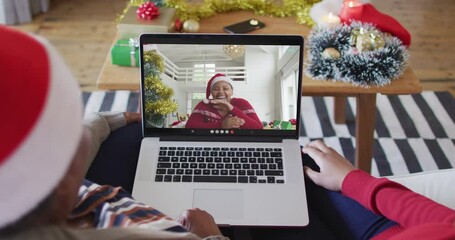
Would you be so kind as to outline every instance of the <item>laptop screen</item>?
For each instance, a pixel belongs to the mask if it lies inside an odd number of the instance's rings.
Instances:
[[[157,34],[143,34],[140,38],[142,114],[144,136],[166,136],[220,138],[224,139],[237,136],[267,136],[283,138],[298,138],[298,131],[300,123],[300,105],[303,52],[303,40],[302,36],[254,35]]]

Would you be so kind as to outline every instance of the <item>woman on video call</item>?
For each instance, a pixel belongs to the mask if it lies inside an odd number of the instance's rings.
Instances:
[[[197,104],[189,118],[186,124],[186,128],[206,128],[241,129],[262,129],[263,127],[254,109],[247,100],[233,97],[233,80],[223,74],[217,73],[208,82],[206,90],[206,99],[205,99]]]

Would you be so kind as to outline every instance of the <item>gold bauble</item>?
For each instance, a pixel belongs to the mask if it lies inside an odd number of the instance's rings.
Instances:
[[[360,52],[373,51],[381,48],[385,46],[385,41],[383,36],[382,33],[377,30],[371,30],[360,27],[362,28],[352,30],[350,38],[350,45],[355,47],[359,53]]]
[[[191,33],[195,33],[199,31],[200,25],[198,21],[191,19],[187,20],[183,23],[183,28],[184,32]]]
[[[326,48],[322,53],[322,57],[325,59],[331,59],[336,60],[340,58],[341,56],[340,52],[336,49],[332,47],[328,48]]]

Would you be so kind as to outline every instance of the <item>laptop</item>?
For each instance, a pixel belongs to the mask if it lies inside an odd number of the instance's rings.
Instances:
[[[200,208],[212,214],[217,224],[225,226],[306,226],[309,221],[300,146],[298,141],[300,124],[300,104],[303,55],[303,40],[302,36],[282,35],[234,35],[212,34],[142,34],[139,38],[141,67],[141,106],[143,122],[143,135],[132,194],[134,198],[156,208],[171,217],[177,217],[188,208]]]

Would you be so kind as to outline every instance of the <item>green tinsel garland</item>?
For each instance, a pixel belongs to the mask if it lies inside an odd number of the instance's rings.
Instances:
[[[164,70],[164,62],[161,56],[154,50],[144,52],[144,71],[145,75],[144,84],[145,110],[144,115],[144,119],[146,127],[164,127],[165,115],[176,111],[178,107],[176,103],[171,99],[174,93],[173,89],[163,84],[159,76]]]
[[[352,40],[360,28],[371,35],[376,32],[380,33],[373,25],[366,23],[355,22],[350,25],[341,25],[335,28],[330,28],[320,27],[313,29],[309,36],[307,45],[309,50],[309,63],[304,71],[309,77],[319,80],[330,80],[346,82],[365,87],[372,86],[381,86],[389,84],[392,80],[397,79],[403,72],[407,66],[408,52],[406,48],[398,38],[385,34],[381,34],[383,42],[379,42],[382,46],[367,50],[361,51],[352,45]]]
[[[306,24],[310,26],[315,25],[309,14],[309,12],[313,4],[318,2],[321,0],[283,0],[278,3],[274,0],[205,0],[200,4],[189,3],[187,0],[131,0],[129,4],[136,6],[144,2],[151,1],[155,3],[158,7],[164,6],[176,9],[178,18],[182,21],[193,19],[198,21],[204,18],[213,16],[217,13],[219,13],[244,10],[242,11],[253,11],[256,15],[279,17],[296,17],[299,24]]]

